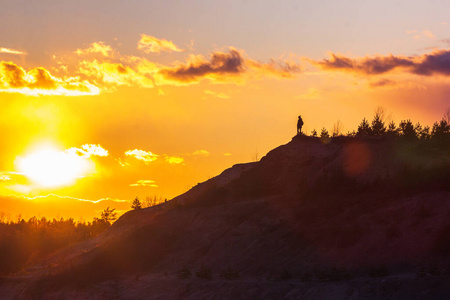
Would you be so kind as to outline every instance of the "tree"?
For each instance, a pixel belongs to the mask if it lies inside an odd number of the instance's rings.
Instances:
[[[138,210],[142,209],[142,206],[140,201],[138,197],[137,197],[133,200],[131,208],[134,210]]]
[[[433,126],[432,130],[431,135],[433,139],[442,140],[449,136],[450,134],[450,125],[446,120],[444,117],[439,123],[437,122],[434,123]]]
[[[363,119],[359,126],[358,127],[357,135],[360,136],[367,136],[372,135],[372,130],[367,119],[365,118],[363,118]]]
[[[326,128],[324,126],[321,131],[321,133],[320,137],[323,138],[329,138],[329,134]]]
[[[374,117],[372,121],[371,131],[372,135],[379,136],[384,135],[386,131],[386,128],[384,120],[383,121],[384,112],[382,108],[379,108],[375,113]]]
[[[421,127],[419,131],[418,129],[418,135],[421,140],[426,140],[430,139],[431,135],[430,134],[430,127],[428,126],[424,126],[426,127]]]
[[[391,121],[388,126],[387,131],[386,129],[386,134],[389,136],[397,136],[398,134],[398,130],[396,126],[394,121]]]
[[[333,126],[332,136],[335,137],[342,135],[342,128],[343,126],[341,121],[339,119]]]
[[[409,139],[413,139],[417,138],[417,135],[414,127],[412,122],[408,119],[409,120],[402,120],[399,125],[399,129],[400,135],[404,137]]]
[[[101,214],[101,219],[109,223],[110,224],[115,220],[117,219],[117,213],[115,212],[115,208],[113,208],[107,207]]]
[[[313,137],[317,137],[317,131],[315,129],[311,132],[311,136]]]

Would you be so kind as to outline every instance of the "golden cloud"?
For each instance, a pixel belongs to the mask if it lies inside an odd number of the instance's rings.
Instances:
[[[90,47],[83,49],[78,49],[74,52],[79,55],[84,55],[94,53],[99,53],[106,57],[110,57],[112,54],[113,50],[111,46],[107,45],[103,42],[95,42],[90,45]]]
[[[98,144],[86,144],[81,146],[81,148],[76,148],[74,147],[67,150],[66,151],[70,153],[74,153],[79,155],[88,157],[92,156],[96,156],[105,157],[109,155],[109,152]]]
[[[204,150],[198,150],[194,152],[193,151],[192,155],[199,156],[208,156],[211,154],[208,151]]]
[[[184,159],[181,157],[169,156],[165,156],[165,161],[170,164],[182,164],[184,163]]]
[[[85,80],[81,80],[77,77],[58,78],[51,75],[49,71],[42,67],[34,68],[27,72],[21,67],[11,62],[0,61],[0,92],[20,93],[22,94],[35,96],[40,95],[62,95],[71,96],[92,95],[96,95],[100,92],[99,88]]]
[[[132,184],[128,185],[130,186],[137,187],[158,187],[158,186],[155,181],[151,180],[138,180],[136,183]]]
[[[89,61],[84,60],[80,63],[78,71],[89,78],[93,79],[104,87],[111,86],[137,86],[150,88],[154,86],[153,78],[145,72],[145,64],[143,63],[137,65],[137,69],[120,63],[110,62],[101,62],[97,60]]]
[[[0,53],[9,54],[20,55],[24,55],[27,53],[22,51],[21,51],[8,48],[0,47]]]
[[[104,59],[84,60],[78,64],[78,72],[96,84],[101,86],[106,90],[119,86],[135,86],[147,88],[164,85],[180,86],[194,84],[206,79],[214,83],[241,83],[247,78],[260,78],[264,76],[269,76],[281,78],[291,78],[302,69],[299,65],[291,62],[271,60],[267,63],[257,62],[244,57],[243,51],[239,51],[231,47],[227,52],[218,51],[212,52],[209,59],[205,59],[202,55],[190,55],[185,63],[178,62],[171,66],[158,64],[142,57],[115,55],[114,59],[109,54],[114,51],[109,47],[99,42],[84,50],[77,49],[77,53],[83,53],[104,52]],[[182,50],[165,40],[160,40],[150,36],[143,35],[140,42],[141,49],[153,49],[153,53],[164,49],[175,49]],[[222,98],[229,98],[227,94],[208,91],[206,93]]]
[[[184,50],[175,45],[172,41],[169,41],[165,39],[159,39],[150,35],[142,34],[140,40],[139,40],[137,49],[140,50],[144,51],[146,53],[159,53],[163,51],[166,52],[183,52]]]
[[[158,158],[158,155],[151,153],[153,152],[136,149],[132,150],[129,150],[125,152],[125,155],[128,156],[134,157],[135,159],[143,161],[145,164],[149,164],[154,161]]]

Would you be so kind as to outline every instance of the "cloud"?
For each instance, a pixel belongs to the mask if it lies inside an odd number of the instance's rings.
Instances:
[[[276,61],[272,58],[268,63],[264,63],[258,62],[251,60],[246,60],[246,65],[251,69],[257,72],[257,74],[261,75],[278,77],[287,78],[292,78],[296,76],[293,74],[299,73],[303,70],[299,65],[292,62],[284,61]]]
[[[104,49],[106,45],[99,43],[84,50],[77,49],[77,53],[97,52],[104,51],[104,57],[99,57],[90,60],[86,59],[78,63],[77,72],[103,89],[107,91],[119,86],[134,86],[148,88],[165,85],[180,86],[198,83],[203,80],[208,80],[213,83],[241,83],[247,79],[259,79],[263,77],[292,78],[301,71],[301,66],[292,62],[272,59],[267,63],[258,62],[244,57],[244,52],[230,47],[227,52],[219,51],[211,52],[209,60],[200,55],[190,55],[186,62],[177,62],[171,65],[164,65],[153,62],[145,58],[131,55],[121,55],[108,47]],[[216,93],[209,91],[208,93],[220,98],[228,98],[226,93]],[[144,45],[143,41],[153,41],[154,37],[142,36],[140,43]],[[114,57],[108,56],[111,52],[115,53]]]
[[[391,55],[385,56],[366,57],[354,59],[332,53],[330,59],[325,59],[319,62],[312,61],[312,63],[323,69],[330,70],[337,70],[363,74],[366,75],[376,75],[388,73],[398,69],[399,70],[407,73],[425,76],[430,76],[436,74],[446,76],[450,76],[450,50],[435,50],[433,52],[419,56],[409,57],[403,57]]]
[[[408,30],[405,32],[409,35],[412,35],[413,38],[417,40],[424,38],[431,39],[435,37],[435,35],[429,30],[424,30],[420,31],[416,30]]]
[[[182,52],[186,50],[181,49],[172,42],[165,39],[159,39],[150,35],[142,34],[140,40],[139,40],[137,49],[142,51],[146,53],[159,53],[163,51],[166,52]]]
[[[230,77],[236,76],[245,72],[244,59],[238,51],[232,48],[228,53],[220,52],[213,52],[209,61],[205,60],[202,56],[195,56],[191,55],[187,64],[180,64],[174,67],[167,67],[163,68],[158,72],[164,79],[179,82],[184,82],[188,83],[193,82],[197,82],[202,78],[208,78],[217,81],[229,81]]]
[[[129,162],[124,161],[120,158],[117,158],[116,161],[123,167],[127,167],[131,165],[128,163]]]
[[[374,87],[374,88],[378,87],[391,86],[395,86],[396,84],[396,82],[392,80],[388,79],[382,79],[372,82],[369,83],[370,87]]]
[[[158,185],[154,182],[156,181],[150,180],[138,180],[136,183],[132,184],[128,185],[130,186],[137,187],[158,187]]]
[[[158,155],[151,153],[153,152],[135,149],[133,150],[129,150],[125,152],[125,155],[134,157],[135,159],[143,161],[145,164],[149,164],[154,161],[158,158]]]
[[[51,75],[49,71],[41,67],[34,68],[27,72],[21,67],[11,62],[0,61],[0,92],[19,93],[32,96],[43,95],[62,95],[71,96],[94,95],[99,94],[99,88],[85,80],[81,80],[77,77],[73,77],[59,78]]]
[[[353,59],[335,54],[331,53],[331,59],[324,59],[323,61],[314,63],[323,69],[339,70],[348,71],[359,73],[370,74],[382,74],[392,70],[398,67],[407,67],[415,65],[409,58],[397,57],[392,55],[388,56],[382,56],[358,59]]]
[[[0,174],[0,181],[8,181],[12,180],[11,176],[10,175]]]
[[[166,155],[165,157],[165,161],[170,164],[183,164],[184,162],[184,158],[181,157],[169,156]]]
[[[150,88],[154,87],[154,81],[150,72],[149,67],[150,63],[146,65],[142,63],[135,68],[122,64],[124,63],[108,62],[101,62],[97,60],[89,61],[84,60],[80,63],[78,72],[99,83],[102,87],[107,89],[108,86],[136,86]]]
[[[232,154],[228,152],[227,152],[222,155],[226,156],[231,156]]]
[[[207,94],[211,95],[215,97],[225,99],[229,99],[230,97],[230,95],[226,94],[226,93],[210,91],[211,90],[205,90],[204,93]]]
[[[27,53],[22,51],[16,50],[9,48],[0,47],[0,54],[2,53],[6,54],[23,55],[27,54]]]
[[[112,54],[113,50],[111,46],[107,45],[103,42],[95,42],[90,45],[90,47],[83,49],[78,49],[74,52],[79,55],[84,55],[94,53],[99,53],[106,57],[110,57]]]
[[[76,148],[74,147],[67,150],[66,151],[70,153],[74,153],[79,155],[88,157],[93,156],[98,156],[105,157],[109,155],[108,150],[105,149],[98,144],[86,144],[81,146],[81,148]]]
[[[199,156],[208,156],[211,154],[208,151],[204,150],[198,150],[194,152],[193,151],[192,155]]]

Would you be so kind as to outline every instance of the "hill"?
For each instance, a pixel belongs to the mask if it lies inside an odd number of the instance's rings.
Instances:
[[[323,139],[298,135],[287,144],[272,150],[258,162],[235,165],[218,176],[196,186],[186,193],[158,206],[127,212],[108,230],[95,238],[56,253],[25,271],[2,280],[0,295],[7,298],[43,298],[206,299],[281,299],[361,299],[421,299],[439,299],[450,296],[450,241],[450,155],[448,147],[404,139],[383,137],[342,137]]]

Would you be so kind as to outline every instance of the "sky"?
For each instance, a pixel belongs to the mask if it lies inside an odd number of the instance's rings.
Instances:
[[[330,131],[339,120],[345,132],[355,130],[363,117],[371,119],[376,108],[383,107],[387,120],[397,122],[407,119],[427,125],[439,120],[450,105],[450,5],[445,1],[190,1],[120,1],[116,0],[42,1],[0,0],[0,209],[0,218],[43,216],[91,220],[107,207],[114,207],[120,212],[127,211],[133,198],[171,199],[237,163],[256,161],[272,149],[290,141],[296,132],[297,115],[303,115],[305,133],[325,127]]]

